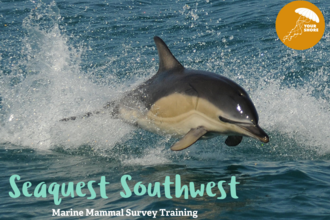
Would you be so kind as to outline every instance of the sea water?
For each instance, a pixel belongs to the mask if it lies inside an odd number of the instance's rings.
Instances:
[[[47,219],[58,212],[69,213],[55,218],[70,220],[75,212],[81,218],[90,218],[85,214],[109,212],[121,219],[138,219],[153,218],[152,211],[158,211],[156,219],[327,219],[330,215],[330,162],[330,122],[329,26],[329,4],[327,0],[312,1],[324,14],[326,26],[325,32],[320,42],[313,48],[303,51],[292,50],[281,43],[276,33],[275,24],[277,14],[288,1],[243,1],[239,0],[165,1],[111,1],[107,0],[85,1],[72,0],[62,1],[8,1],[0,0],[0,127],[0,219]],[[109,101],[118,99],[124,94],[155,74],[158,67],[158,55],[153,40],[153,36],[160,36],[168,45],[174,55],[187,68],[205,70],[226,76],[239,84],[249,93],[259,114],[259,124],[269,134],[270,142],[265,144],[246,136],[238,147],[228,147],[224,143],[226,137],[220,136],[209,140],[201,141],[181,152],[172,152],[169,147],[178,140],[169,136],[164,137],[130,126],[105,114],[69,122],[59,122],[60,119],[100,109]],[[184,199],[184,193],[176,197],[176,176],[180,177],[180,184],[190,186],[191,181],[198,191],[204,185],[205,193]],[[67,185],[68,196],[59,195],[61,204],[55,205],[53,191],[57,185]],[[206,192],[208,184],[218,184],[222,181],[227,198],[219,199],[222,193],[218,185]],[[236,180],[236,197],[231,195],[230,181],[234,176]],[[152,195],[157,186],[159,182],[159,196],[150,196],[147,191],[150,183]],[[15,180],[21,196],[9,196],[15,193],[11,179]],[[121,179],[131,176],[125,188]],[[104,219],[109,217],[97,215],[93,219]],[[130,191],[130,197],[121,196]],[[35,195],[33,190],[40,185]],[[23,194],[24,183],[27,194]],[[164,195],[169,191],[171,197]],[[167,182],[168,189],[163,184]]]

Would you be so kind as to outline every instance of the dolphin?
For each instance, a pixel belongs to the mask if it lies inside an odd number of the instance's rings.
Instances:
[[[126,93],[121,99],[107,103],[102,110],[91,112],[79,117],[88,117],[92,115],[107,112],[114,118],[119,118],[130,124],[161,135],[169,135],[180,138],[170,149],[174,151],[179,151],[185,149],[193,144],[200,139],[206,139],[214,137],[218,135],[224,135],[228,136],[224,143],[229,146],[237,146],[242,140],[243,136],[252,137],[265,143],[269,142],[269,137],[258,125],[258,114],[255,107],[246,91],[240,86],[231,80],[221,75],[210,72],[185,68],[172,54],[168,47],[161,38],[155,36],[154,39],[158,52],[159,58],[159,68],[156,74],[133,90]],[[60,121],[76,120],[77,116],[67,118]]]

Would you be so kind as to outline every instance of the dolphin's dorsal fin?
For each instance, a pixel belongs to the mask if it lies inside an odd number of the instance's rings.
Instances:
[[[172,54],[163,40],[157,36],[155,36],[154,39],[158,52],[159,58],[159,68],[158,72],[160,72],[175,68],[184,68],[180,63]]]

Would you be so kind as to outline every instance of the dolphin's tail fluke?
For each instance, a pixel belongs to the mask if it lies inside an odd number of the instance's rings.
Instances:
[[[73,120],[86,118],[97,114],[101,114],[103,112],[99,111],[94,111],[92,112],[88,112],[83,115],[75,116],[73,116],[66,118],[61,119],[60,121],[71,121]]]
[[[78,119],[82,119],[90,117],[95,115],[104,114],[109,114],[111,118],[117,118],[118,109],[117,104],[115,101],[111,101],[113,102],[108,102],[103,108],[103,109],[90,112],[88,112],[82,115],[67,117],[69,118],[64,118],[59,121],[70,121]]]

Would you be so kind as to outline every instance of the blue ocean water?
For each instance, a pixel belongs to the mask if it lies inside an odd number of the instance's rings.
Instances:
[[[109,1],[105,0],[85,1],[74,0],[60,1],[25,1],[0,0],[0,172],[0,219],[49,219],[52,215],[52,209],[72,210],[119,210],[123,209],[142,210],[198,210],[198,219],[328,219],[330,215],[330,162],[330,122],[329,25],[329,2],[325,0],[312,1],[323,13],[326,25],[324,36],[316,46],[304,51],[296,51],[288,48],[278,39],[275,29],[276,16],[282,7],[290,1],[243,0],[163,1]],[[168,45],[172,52],[185,67],[215,72],[230,78],[242,86],[250,95],[259,113],[259,124],[270,135],[270,142],[265,144],[246,137],[238,147],[229,147],[224,144],[225,138],[221,136],[205,141],[200,141],[184,151],[172,152],[169,147],[177,140],[171,137],[164,137],[133,127],[104,115],[62,124],[59,119],[101,108],[106,102],[116,99],[156,73],[158,66],[158,54],[152,38],[157,35],[161,37]],[[120,194],[123,190],[120,180],[124,174],[133,177],[129,184],[132,190],[136,182],[145,183],[164,182],[166,176],[170,176],[173,182],[176,174],[180,174],[183,185],[193,181],[197,185],[221,181],[229,182],[233,175],[240,184],[236,186],[238,199],[233,199],[228,192],[226,200],[205,195],[187,199],[174,197],[170,200],[164,196],[164,188],[160,198],[145,195],[123,198]],[[107,188],[107,200],[98,195],[95,199],[87,199],[90,194],[85,186],[84,191],[88,196],[62,197],[61,205],[55,205],[51,194],[45,198],[25,197],[11,198],[8,193],[13,191],[9,182],[10,177],[15,174],[20,176],[19,188],[27,181],[31,181],[33,190],[40,181],[46,184],[56,183],[99,181],[102,175],[110,183]],[[156,219],[192,219],[192,217],[165,217],[158,215]],[[119,219],[145,219],[146,217],[126,217]],[[95,191],[99,192],[100,186],[93,184]],[[73,217],[55,217],[61,219],[70,219]],[[92,217],[97,220],[110,217]]]

